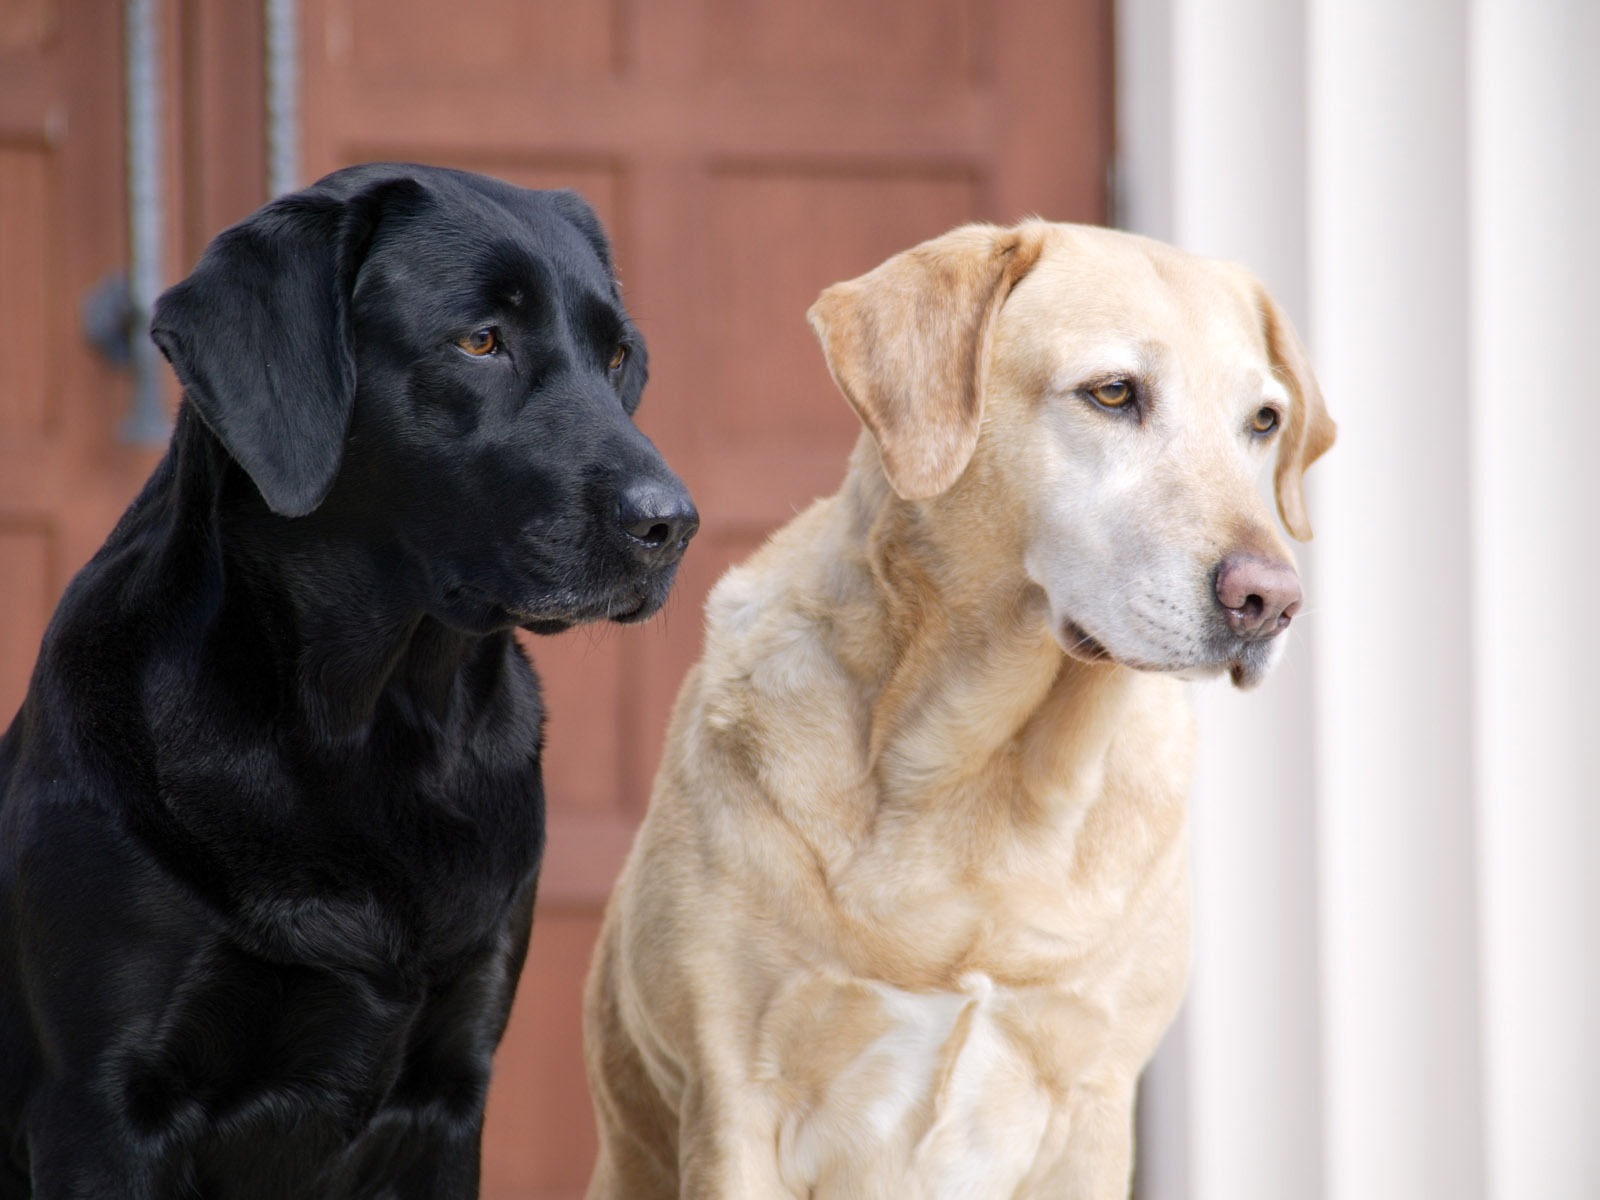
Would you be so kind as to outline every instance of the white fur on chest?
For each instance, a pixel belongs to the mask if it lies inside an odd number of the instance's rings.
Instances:
[[[1007,1003],[985,975],[964,978],[962,992],[914,993],[881,984],[852,981],[845,986],[877,999],[875,1019],[857,1026],[866,1030],[858,1045],[829,1047],[843,1065],[788,1093],[780,1119],[779,1166],[787,1185],[800,1195],[831,1198],[961,1200],[1010,1195],[1033,1170],[1052,1119],[1052,1103],[1022,1048],[997,1019]],[[789,1072],[807,1073],[803,1063],[767,1061],[781,1083]],[[792,1054],[803,1049],[809,1039],[792,1025],[785,1040]],[[815,1007],[817,1038],[829,1037],[823,1013]],[[792,1005],[783,1020],[806,1020]],[[815,985],[803,989],[814,1004],[820,996]]]

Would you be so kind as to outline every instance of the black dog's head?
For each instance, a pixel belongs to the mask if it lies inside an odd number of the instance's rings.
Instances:
[[[605,236],[591,208],[573,192],[531,191],[465,172],[398,164],[374,164],[336,172],[305,191],[281,198],[215,239],[190,277],[167,292],[157,306],[151,333],[178,373],[189,402],[253,483],[270,512],[376,541],[414,563],[421,606],[448,626],[476,634],[516,624],[547,633],[587,620],[639,621],[661,606],[698,519],[687,491],[632,421],[648,373],[645,346],[622,304]]]

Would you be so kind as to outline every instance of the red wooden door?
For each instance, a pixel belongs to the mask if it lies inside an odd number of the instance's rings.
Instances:
[[[858,426],[832,385],[802,314],[821,288],[968,218],[1008,221],[1032,212],[1062,219],[1102,221],[1111,131],[1110,0],[477,0],[301,0],[304,178],[368,158],[406,158],[483,170],[529,186],[575,186],[595,204],[613,235],[627,300],[651,346],[652,376],[640,420],[693,490],[704,520],[666,613],[641,629],[588,629],[530,642],[549,696],[550,845],[529,964],[493,1084],[484,1159],[487,1200],[550,1200],[581,1194],[595,1146],[581,1066],[579,992],[604,901],[646,803],[671,698],[699,648],[702,601],[716,577],[798,509],[836,486]],[[9,336],[0,339],[0,722],[16,708],[48,613],[70,573],[93,551],[154,460],[115,441],[129,389],[77,336],[78,298],[123,255],[119,5],[107,0],[0,0],[0,317]],[[171,271],[186,270],[207,238],[261,201],[260,0],[163,0],[169,35]]]

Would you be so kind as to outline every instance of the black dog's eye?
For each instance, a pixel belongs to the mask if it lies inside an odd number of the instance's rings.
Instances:
[[[1280,421],[1280,415],[1277,409],[1270,406],[1262,406],[1253,416],[1250,423],[1251,432],[1259,436],[1264,436],[1271,433],[1278,428]]]
[[[481,328],[466,336],[457,340],[454,344],[465,353],[473,357],[484,357],[494,354],[500,347],[498,328],[490,326]]]
[[[1135,399],[1136,393],[1134,386],[1130,381],[1123,379],[1116,379],[1103,382],[1087,389],[1087,394],[1094,403],[1103,408],[1114,411],[1127,409]]]
[[[619,344],[616,348],[608,363],[608,370],[615,372],[620,369],[626,360],[627,356],[627,346]]]

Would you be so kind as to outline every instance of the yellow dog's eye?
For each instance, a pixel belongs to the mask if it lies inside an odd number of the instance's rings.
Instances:
[[[1267,406],[1262,406],[1254,415],[1250,423],[1252,431],[1259,435],[1265,435],[1275,430],[1279,426],[1280,418],[1277,409]]]
[[[465,353],[474,357],[483,357],[494,353],[499,347],[498,329],[494,327],[483,327],[458,340],[455,344]]]
[[[1123,407],[1133,399],[1135,389],[1127,380],[1112,380],[1095,386],[1090,390],[1090,394],[1096,402],[1104,407],[1114,409]]]
[[[608,363],[608,369],[614,371],[619,370],[627,358],[627,346],[619,344],[616,348],[611,358]]]

